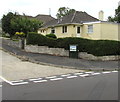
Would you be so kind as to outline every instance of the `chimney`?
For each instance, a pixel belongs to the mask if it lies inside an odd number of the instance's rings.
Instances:
[[[104,13],[101,9],[101,11],[99,11],[99,20],[103,21],[104,19]]]

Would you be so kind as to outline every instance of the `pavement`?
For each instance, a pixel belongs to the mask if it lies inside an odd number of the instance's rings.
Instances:
[[[8,45],[8,44],[7,40],[3,39],[2,40],[2,48],[3,50],[8,52],[14,55],[23,60],[28,61],[39,64],[51,66],[65,68],[73,69],[84,70],[92,70],[96,71],[111,70],[115,70],[119,68],[119,61],[92,61],[80,59],[74,59],[66,57],[54,56],[46,54],[33,53],[24,51],[25,50],[21,50],[21,49],[14,46]]]
[[[1,64],[0,66],[2,66],[2,73],[1,77],[2,76],[1,78],[7,82],[9,83],[8,81],[22,80],[25,79],[33,78],[44,77],[56,75],[65,74],[69,73],[82,72],[81,70],[71,69],[67,69],[67,68],[65,69],[57,67],[52,66],[42,65],[34,63],[29,62],[27,61],[23,61],[18,58],[14,56],[9,54],[10,53],[3,52],[5,51],[0,50],[0,53],[2,53],[2,57],[0,57],[0,61],[2,61],[2,65]]]

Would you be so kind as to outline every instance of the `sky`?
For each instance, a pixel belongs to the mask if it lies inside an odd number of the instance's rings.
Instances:
[[[115,10],[118,6],[118,4],[119,0],[1,0],[0,11],[0,20],[2,17],[4,13],[5,15],[9,12],[18,12],[20,14],[26,13],[24,14],[31,16],[35,16],[39,14],[45,14],[49,15],[50,12],[51,16],[56,17],[57,12],[60,7],[68,7],[72,9],[74,9],[78,11],[83,11],[84,13],[84,11],[93,16],[97,18],[98,18],[98,12],[101,10],[105,11],[104,12],[104,20],[107,20],[108,15],[109,16],[113,16],[114,18]]]

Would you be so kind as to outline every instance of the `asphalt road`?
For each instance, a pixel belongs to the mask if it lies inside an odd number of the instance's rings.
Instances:
[[[107,74],[102,74],[94,76],[86,77],[81,77],[71,78],[69,79],[65,78],[62,80],[50,81],[39,83],[34,83],[32,82],[28,84],[24,85],[12,86],[6,83],[3,83],[3,87],[2,92],[3,96],[3,100],[118,100],[118,73],[111,73]]]

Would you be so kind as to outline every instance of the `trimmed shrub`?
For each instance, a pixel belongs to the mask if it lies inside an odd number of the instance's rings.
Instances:
[[[47,34],[46,37],[53,38],[57,38],[55,34]]]
[[[67,38],[61,38],[57,39],[57,47],[64,48],[67,50],[69,50],[69,45],[72,44],[77,44],[78,46],[79,52],[86,52],[90,54],[92,54],[98,56],[114,55],[120,55],[120,46],[119,48],[120,44],[120,41],[103,40],[92,40],[80,38],[74,38],[76,37],[72,38],[71,37]]]
[[[119,45],[120,47],[120,42],[118,41],[104,40],[91,40],[89,44],[89,47],[87,47],[87,52],[97,56],[101,56],[112,55],[120,55],[120,50]]]
[[[69,50],[69,45],[72,44],[77,44],[78,46],[79,52],[86,52],[90,54],[92,54],[96,56],[100,56],[113,55],[120,55],[120,41],[103,40],[92,40],[80,38],[74,37],[61,38],[55,39],[44,36],[43,35],[32,32],[28,34],[27,39],[27,44],[37,45],[41,46],[45,46],[57,48],[63,48],[67,50]]]
[[[54,46],[56,42],[56,40],[55,39],[49,38],[41,34],[40,34],[33,32],[29,32],[26,39],[26,44],[36,45],[41,46],[56,47]]]

